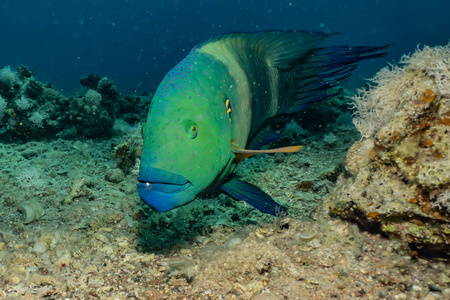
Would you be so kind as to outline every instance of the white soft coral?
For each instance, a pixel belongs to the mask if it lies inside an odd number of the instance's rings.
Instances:
[[[445,190],[444,192],[440,193],[437,197],[435,202],[433,203],[432,204],[433,207],[437,207],[440,209],[446,209],[449,213],[450,211],[450,190]]]
[[[18,81],[18,77],[16,73],[13,71],[12,71],[10,66],[7,66],[0,70],[0,82],[4,85],[9,88],[13,86],[12,85]]]
[[[370,137],[390,121],[399,107],[400,103],[408,98],[408,87],[416,86],[421,82],[426,82],[423,77],[429,77],[431,82],[435,82],[435,88],[440,96],[450,98],[450,43],[446,46],[428,47],[427,45],[410,55],[404,55],[400,61],[401,67],[397,66],[392,66],[392,68],[384,68],[377,73],[374,78],[370,79],[373,84],[366,89],[359,89],[357,95],[351,97],[355,109],[353,122],[364,138]]]
[[[438,46],[434,47],[424,46],[423,49],[417,49],[415,53],[410,56],[402,56],[401,63],[406,65],[406,68],[421,70],[434,79],[437,85],[438,91],[441,96],[450,97],[450,43],[445,46]]]

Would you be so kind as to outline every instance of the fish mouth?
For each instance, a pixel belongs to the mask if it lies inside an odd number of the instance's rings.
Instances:
[[[145,168],[141,173],[138,179],[139,190],[144,190],[148,192],[159,192],[167,194],[172,194],[181,192],[186,189],[193,185],[191,182],[182,176],[168,171],[156,168]]]
[[[163,183],[159,182],[139,181],[138,186],[140,191],[141,190],[145,190],[148,192],[152,191],[159,192],[167,194],[171,194],[178,193],[183,191],[193,185],[188,181],[183,184]]]
[[[151,207],[156,210],[162,212],[167,211],[179,206],[186,204],[192,197],[189,196],[189,191],[192,184],[191,182],[182,176],[171,172],[156,168],[147,167],[145,168],[141,168],[138,180],[138,192],[142,200]]]
[[[142,200],[153,209],[160,212],[164,212],[185,204],[192,198],[188,196],[189,192],[189,188],[193,185],[187,181],[186,183],[182,184],[164,183],[158,182],[140,181],[138,184],[138,192]]]

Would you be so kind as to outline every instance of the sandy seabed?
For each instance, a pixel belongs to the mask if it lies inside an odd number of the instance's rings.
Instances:
[[[320,205],[333,186],[333,181],[342,170],[343,156],[352,141],[344,131],[335,146],[317,140],[298,154],[254,157],[243,162],[236,172],[243,178],[259,186],[289,208],[289,216],[275,218],[261,214],[244,203],[234,201],[223,195],[206,196],[185,207],[163,214],[152,211],[141,202],[136,190],[136,176],[132,173],[124,175],[117,171],[117,163],[111,156],[111,151],[121,140],[87,141],[75,144],[71,141],[31,142],[24,144],[0,144],[0,183],[0,299],[284,299],[450,299],[450,269],[448,263],[439,259],[421,258],[404,243],[360,230],[356,225],[329,217],[323,213]],[[25,210],[31,208],[36,215],[30,217]]]

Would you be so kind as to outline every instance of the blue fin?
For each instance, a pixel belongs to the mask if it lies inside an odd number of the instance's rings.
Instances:
[[[288,113],[297,112],[315,102],[336,96],[340,93],[329,93],[327,91],[347,80],[360,61],[382,57],[387,55],[387,49],[390,45],[376,47],[356,46],[346,46],[318,47],[311,50],[311,54],[307,56],[302,60],[297,62],[287,61],[293,64],[290,71],[282,75],[295,87],[291,92],[291,96],[294,100],[287,111]]]
[[[281,136],[281,134],[277,134],[270,126],[264,126],[257,134],[246,147],[248,149],[261,149],[264,145],[277,141]]]
[[[231,180],[223,184],[220,188],[228,194],[234,198],[238,200],[242,200],[248,203],[262,212],[270,214],[274,216],[279,216],[282,214],[287,214],[287,209],[274,201],[270,196],[257,187],[245,182],[239,180],[233,177]]]

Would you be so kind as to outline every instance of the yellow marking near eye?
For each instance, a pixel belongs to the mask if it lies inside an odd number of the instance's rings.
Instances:
[[[229,106],[230,101],[231,100],[227,99],[225,105],[226,103],[227,113],[229,115],[231,111],[231,108]]]

